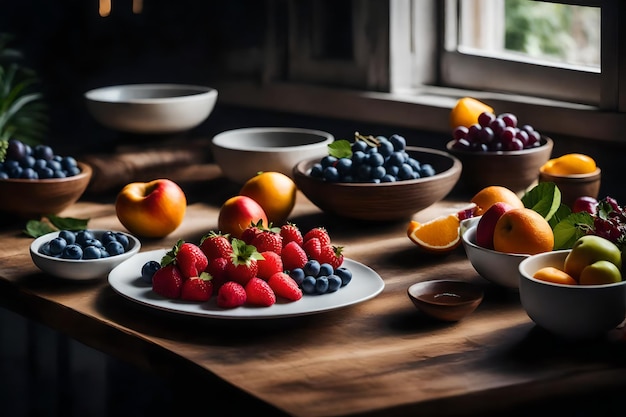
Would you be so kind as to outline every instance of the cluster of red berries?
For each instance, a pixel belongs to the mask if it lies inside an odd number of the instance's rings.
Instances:
[[[153,261],[147,262],[142,271],[143,277],[149,263],[158,264],[149,277],[154,292],[166,298],[204,302],[216,295],[217,305],[222,308],[233,308],[246,304],[265,307],[273,305],[279,297],[289,301],[296,301],[303,297],[302,290],[288,273],[291,270],[304,267],[308,260],[314,259],[337,268],[343,264],[344,257],[341,247],[333,246],[327,230],[321,226],[311,229],[303,235],[297,226],[290,223],[277,228],[264,228],[262,224],[250,225],[241,235],[239,239],[217,232],[210,232],[202,238],[199,245],[181,240],[164,256],[160,263]]]

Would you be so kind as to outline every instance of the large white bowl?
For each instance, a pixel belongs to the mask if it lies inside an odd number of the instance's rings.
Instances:
[[[260,172],[280,172],[288,176],[293,177],[292,171],[297,162],[310,158],[320,158],[328,154],[328,145],[334,141],[334,136],[324,131],[300,128],[282,127],[256,127],[231,130],[220,133],[212,139],[212,152],[215,160],[225,176],[234,182],[242,184]]]
[[[493,283],[511,289],[517,290],[519,287],[519,263],[530,256],[525,254],[513,254],[500,252],[482,247],[476,244],[476,234],[477,224],[480,217],[475,217],[469,222],[463,221],[461,224],[461,235],[463,247],[470,262],[479,275]]]
[[[119,232],[127,236],[129,240],[129,247],[125,253],[105,258],[86,260],[78,260],[64,259],[46,255],[39,252],[40,247],[46,242],[58,236],[60,232],[56,231],[39,237],[34,240],[30,246],[30,251],[31,257],[34,263],[38,268],[47,273],[56,277],[71,280],[83,280],[104,279],[112,269],[127,259],[139,252],[141,245],[139,239],[127,233]],[[90,229],[94,234],[96,238],[100,239],[106,230],[96,230]]]
[[[112,129],[126,132],[144,134],[160,134],[180,132],[191,129],[201,124],[211,113],[217,100],[218,94],[217,90],[204,86],[173,84],[131,84],[98,88],[86,92],[84,96],[88,110],[97,121],[103,125]]]
[[[519,276],[520,282],[519,291],[521,303],[528,315],[537,325],[558,336],[568,339],[588,339],[601,337],[621,323],[625,319],[626,305],[626,280],[618,283],[602,285],[568,285],[551,283],[536,279],[532,277],[536,271],[543,267],[551,266],[562,269],[566,257],[570,250],[560,250],[533,255],[522,261],[519,266]]]

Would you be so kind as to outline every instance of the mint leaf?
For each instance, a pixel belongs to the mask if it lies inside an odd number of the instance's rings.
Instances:
[[[554,230],[555,226],[564,219],[568,217],[572,212],[570,208],[567,206],[563,204],[561,204],[559,208],[553,216],[552,216],[548,222],[553,230]]]
[[[58,230],[53,226],[50,223],[36,220],[31,220],[27,222],[24,232],[25,234],[34,238],[37,238],[46,234]]]
[[[48,215],[47,217],[50,222],[56,227],[60,230],[70,230],[74,231],[83,230],[87,228],[88,223],[90,219],[83,219],[67,217],[61,217],[54,215]]]
[[[350,142],[346,140],[338,140],[333,142],[328,145],[328,149],[329,155],[338,158],[348,158],[352,156],[352,151]]]
[[[576,213],[572,213],[557,224],[553,229],[555,241],[554,246],[554,250],[566,249],[570,249],[579,238],[587,234],[589,230],[592,230],[594,222],[592,215],[586,212],[580,212]]]
[[[549,182],[541,182],[530,190],[522,197],[522,201],[525,207],[530,208],[542,215],[548,222],[561,206],[561,193],[555,183]]]
[[[61,230],[70,230],[75,231],[87,229],[89,219],[70,218],[70,217],[65,218],[54,215],[49,215],[40,220],[31,220],[27,222],[24,232],[27,235],[36,238],[51,232]]]

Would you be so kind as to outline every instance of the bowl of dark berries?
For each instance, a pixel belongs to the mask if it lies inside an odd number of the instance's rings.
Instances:
[[[478,122],[470,127],[458,126],[453,131],[453,139],[447,143],[446,147],[448,152],[458,158],[463,163],[463,173],[459,181],[467,193],[474,193],[490,185],[504,186],[517,193],[523,193],[530,187],[536,184],[538,180],[540,167],[550,159],[553,147],[553,140],[541,134],[530,125],[526,124],[519,124],[516,116],[510,112],[498,115],[488,112],[482,112],[478,118]]]
[[[26,219],[34,219],[43,215],[58,214],[73,204],[82,196],[90,182],[93,171],[89,165],[78,161],[73,156],[63,156],[56,154],[50,146],[44,145],[30,146],[18,140],[9,140],[5,159],[0,164],[0,212]]]
[[[111,270],[125,260],[139,252],[141,245],[139,239],[125,232],[110,230],[83,229],[78,231],[62,230],[49,233],[35,239],[30,246],[30,254],[35,265],[43,271],[56,277],[71,280],[91,280],[105,278]]]
[[[357,133],[353,142],[342,140],[336,141],[329,145],[329,154],[321,158],[317,157],[304,160],[296,164],[293,170],[294,181],[302,193],[323,212],[345,218],[370,221],[404,221],[411,218],[414,214],[441,200],[453,189],[461,174],[462,166],[458,159],[446,152],[427,148],[406,146],[406,138],[396,134],[389,136],[365,136]]]

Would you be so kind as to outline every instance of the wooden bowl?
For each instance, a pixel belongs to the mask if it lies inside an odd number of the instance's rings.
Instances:
[[[539,182],[551,182],[555,183],[561,192],[561,201],[571,209],[577,197],[586,196],[597,198],[600,190],[601,180],[601,169],[597,167],[594,172],[587,174],[582,174],[563,176],[551,174],[544,172],[540,168],[539,177]]]
[[[435,176],[387,183],[332,183],[309,176],[310,169],[320,158],[313,158],[298,162],[293,169],[293,175],[296,185],[310,201],[326,213],[346,218],[373,221],[397,221],[409,219],[416,213],[443,199],[453,189],[461,174],[461,162],[456,158],[443,151],[416,147],[406,147],[407,152],[421,163],[431,164],[436,172]]]
[[[547,137],[542,137],[542,145],[536,148],[512,151],[477,152],[458,150],[453,148],[454,141],[448,142],[446,146],[448,152],[458,158],[463,163],[463,173],[459,181],[467,193],[474,194],[487,186],[496,185],[507,187],[518,194],[525,192],[529,187],[535,185],[538,180],[539,169],[550,159],[553,147],[553,141]]]
[[[438,320],[452,322],[460,320],[474,311],[482,301],[484,296],[484,292],[480,286],[465,281],[447,280],[433,280],[416,283],[410,286],[407,291],[409,297],[415,306],[421,311],[427,315]]]
[[[63,178],[29,180],[31,179],[0,179],[0,211],[25,219],[37,219],[43,215],[58,214],[73,204],[82,196],[88,185],[92,175],[92,169],[87,163],[77,162],[81,172],[74,176]]]

